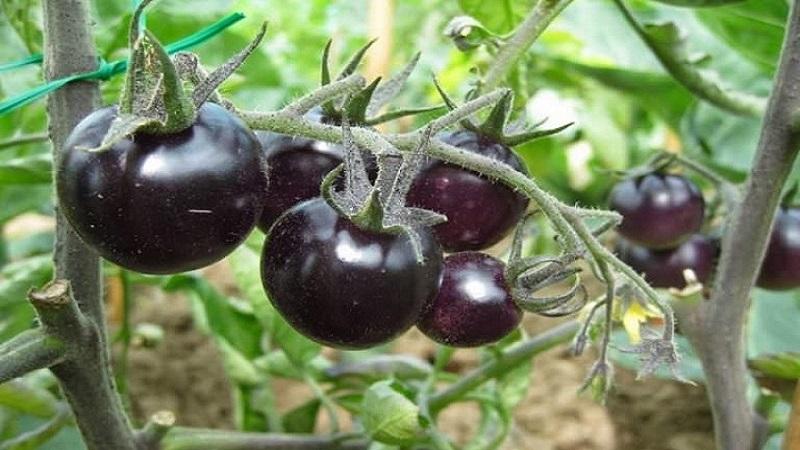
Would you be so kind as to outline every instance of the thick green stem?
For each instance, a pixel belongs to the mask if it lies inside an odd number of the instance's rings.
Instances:
[[[539,0],[534,8],[514,32],[512,37],[503,45],[490,67],[483,81],[483,90],[490,91],[500,85],[510,70],[519,63],[519,58],[534,42],[554,19],[570,4],[573,0]]]

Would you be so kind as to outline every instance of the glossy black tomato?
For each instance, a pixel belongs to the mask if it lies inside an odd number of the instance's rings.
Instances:
[[[321,141],[283,135],[269,134],[271,135],[259,135],[265,152],[270,173],[270,184],[265,197],[263,210],[258,223],[259,228],[266,233],[281,214],[296,204],[320,195],[320,184],[326,175],[343,162],[343,150],[341,146]]]
[[[495,342],[510,333],[519,325],[522,315],[521,310],[514,302],[507,286],[504,274],[505,264],[489,255],[477,252],[460,252],[445,257],[443,277],[438,293],[417,324],[418,328],[431,339],[442,344],[457,347],[473,347]]]
[[[140,133],[120,141],[107,151],[93,152],[85,150],[98,147],[117,114],[117,107],[107,107],[94,112],[79,123],[67,140],[57,173],[57,189],[60,209],[83,240],[105,258],[123,267],[144,273],[165,274],[200,268],[221,259],[238,246],[252,230],[260,213],[263,196],[267,186],[267,173],[259,142],[243,122],[217,104],[207,103],[200,108],[195,123],[183,132],[167,135],[149,135]]]
[[[782,207],[778,211],[757,282],[758,287],[774,290],[785,290],[800,287],[800,207]]]
[[[661,249],[675,247],[701,228],[704,218],[705,203],[701,192],[695,184],[683,176],[659,173],[651,173],[646,175],[621,181],[615,185],[610,195],[610,207],[622,215],[623,220],[618,229],[619,233],[630,240],[647,247]]]
[[[494,182],[474,172],[440,161],[431,161],[417,176],[407,196],[408,204],[414,206],[438,212],[447,216],[448,221],[434,227],[435,234],[444,249],[449,252],[484,249],[500,241],[522,217],[529,202],[528,198],[498,182]],[[522,173],[528,174],[524,164],[511,148],[471,131],[463,130],[441,136],[442,141],[451,145],[492,158],[507,164]]]
[[[431,232],[423,229],[419,232],[424,263],[418,263],[411,241],[406,235],[364,230],[339,214],[322,199],[318,198],[298,204],[283,214],[271,228],[264,245],[261,263],[261,274],[264,287],[273,305],[294,328],[311,339],[333,347],[354,349],[365,348],[388,342],[412,326],[435,294],[441,278],[442,264],[441,250]]]
[[[686,286],[685,279],[683,273],[684,269],[692,269],[699,281],[705,283],[711,277],[718,251],[718,245],[716,241],[700,234],[696,234],[674,249],[655,250],[621,239],[617,242],[616,251],[622,261],[638,272],[644,274],[645,280],[653,287],[667,288],[669,287],[682,288]]]

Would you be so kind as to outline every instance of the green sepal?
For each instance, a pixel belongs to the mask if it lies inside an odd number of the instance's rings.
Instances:
[[[372,39],[355,53],[351,58],[337,77],[338,80],[341,80],[354,73],[367,51],[378,39]]]
[[[358,124],[362,124],[366,123],[366,111],[375,90],[382,78],[378,77],[371,83],[351,98],[345,106],[344,111],[351,123]]]
[[[365,125],[372,126],[398,119],[399,118],[442,111],[447,108],[446,105],[436,105],[424,107],[396,110],[390,111],[365,121]]]
[[[554,128],[540,130],[534,129],[526,131],[521,133],[504,136],[502,138],[502,143],[508,146],[512,147],[537,139],[556,134],[573,125],[575,122],[571,122]]]
[[[513,91],[508,90],[494,106],[484,122],[478,128],[479,132],[484,135],[498,141],[502,141],[506,124],[509,116],[511,107],[513,100]]]
[[[145,29],[134,46],[120,103],[120,114],[152,119],[147,122],[146,131],[153,134],[168,134],[181,131],[189,127],[194,123],[197,113],[191,98],[185,90],[169,55],[157,39]]]
[[[330,50],[332,43],[332,39],[329,39],[326,44],[323,51],[321,69],[321,86],[325,86],[330,84],[331,80],[329,64]]]

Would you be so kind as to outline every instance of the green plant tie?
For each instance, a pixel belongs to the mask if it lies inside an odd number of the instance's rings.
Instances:
[[[14,110],[34,101],[74,81],[99,80],[104,81],[127,70],[128,60],[119,60],[109,63],[101,59],[97,70],[91,72],[75,74],[49,82],[0,102],[0,117]],[[167,52],[171,54],[182,51],[205,42],[245,17],[243,13],[233,13],[199,31],[166,46]],[[0,71],[8,70],[30,64],[41,62],[41,55],[32,55],[26,59],[0,66]]]
[[[43,60],[43,55],[38,53],[29,56],[23,59],[9,63],[4,64],[0,65],[0,72],[3,72],[20,68],[30,65],[35,64],[40,64]]]

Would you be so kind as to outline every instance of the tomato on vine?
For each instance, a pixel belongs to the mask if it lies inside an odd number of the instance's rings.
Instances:
[[[119,113],[117,107],[108,107],[92,113],[76,127],[66,142],[57,173],[57,191],[61,210],[82,239],[105,258],[123,267],[144,273],[165,274],[197,269],[219,260],[235,249],[251,232],[261,211],[261,199],[267,187],[266,167],[262,158],[260,145],[253,134],[239,119],[216,104],[207,103],[199,109],[195,122],[185,130],[167,135],[137,133],[134,137],[121,139],[106,150],[94,152],[87,150],[99,147]]]
[[[653,172],[618,182],[613,188],[610,195],[610,207],[622,215],[623,219],[617,230],[623,236],[632,241],[650,248],[659,249],[674,248],[699,231],[704,221],[705,203],[699,188],[689,179],[680,175]]]
[[[296,205],[282,215],[270,229],[263,248],[261,270],[263,286],[275,308],[290,325],[309,338],[329,346],[353,349],[366,348],[390,341],[413,325],[438,290],[442,270],[442,253],[436,240],[426,225],[440,221],[441,217],[431,212],[405,207],[403,199],[410,179],[419,165],[420,155],[408,155],[395,171],[380,167],[373,187],[360,150],[350,141],[349,128],[345,125],[345,165],[327,175],[322,185],[323,198],[313,199]]]
[[[676,248],[672,249],[651,249],[623,239],[617,241],[616,252],[621,260],[640,273],[644,274],[645,280],[654,287],[667,288],[671,287],[680,288],[685,287],[686,283],[683,272],[686,269],[690,269],[695,273],[697,280],[704,283],[708,281],[713,271],[718,251],[718,245],[716,241],[706,236],[699,234],[694,234]]]
[[[528,197],[481,174],[434,159],[428,163],[417,177],[408,194],[408,201],[410,205],[438,212],[447,217],[447,221],[434,227],[437,238],[446,251],[453,252],[485,249],[501,241],[521,219],[529,203]],[[512,95],[510,90],[497,104],[483,123],[477,126],[468,120],[461,121],[463,129],[439,136],[442,142],[470,152],[480,154],[510,167],[523,175],[529,175],[524,163],[510,147],[544,136],[556,133],[570,125],[540,131],[535,127],[513,134],[507,134],[507,124],[512,102]],[[456,106],[437,83],[440,94],[451,109]]]
[[[756,284],[760,287],[773,290],[786,290],[800,287],[800,207],[781,207],[778,211],[768,245]]]
[[[505,278],[505,264],[490,255],[477,252],[460,252],[448,256],[444,261],[442,281],[437,294],[416,325],[426,336],[441,344],[457,347],[474,347],[496,342],[514,330],[519,325],[522,315],[521,309],[515,304]]]

